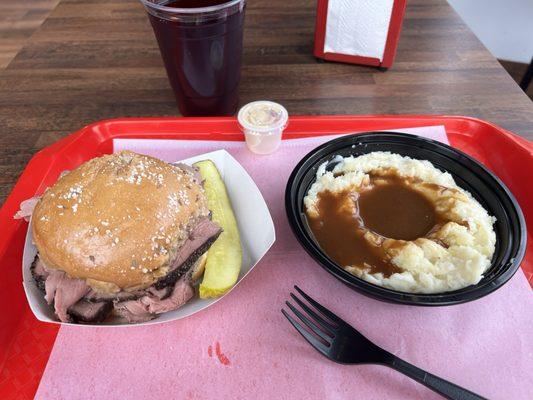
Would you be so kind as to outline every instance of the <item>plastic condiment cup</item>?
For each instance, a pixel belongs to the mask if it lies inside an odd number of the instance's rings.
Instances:
[[[288,119],[288,111],[281,105],[275,102],[262,100],[252,102],[247,104],[241,108],[238,114],[238,122],[245,135],[246,144],[249,150],[257,154],[270,154],[277,150],[281,142],[282,134],[287,125]]]

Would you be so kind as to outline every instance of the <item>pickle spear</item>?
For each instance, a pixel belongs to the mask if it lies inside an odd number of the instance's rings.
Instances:
[[[200,285],[199,292],[200,298],[209,298],[221,296],[233,287],[238,278],[242,262],[242,252],[237,224],[226,189],[225,185],[215,164],[210,160],[205,160],[193,164],[198,168],[203,179],[209,207],[212,213],[212,219],[222,227],[223,231],[213,245],[209,248],[203,280]]]

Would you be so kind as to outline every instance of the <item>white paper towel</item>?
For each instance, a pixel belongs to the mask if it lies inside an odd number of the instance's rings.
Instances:
[[[394,0],[329,0],[326,25],[324,52],[336,53],[377,58],[382,62]]]

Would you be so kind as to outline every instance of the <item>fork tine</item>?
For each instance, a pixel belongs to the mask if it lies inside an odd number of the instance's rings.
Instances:
[[[322,328],[326,329],[326,333],[330,333],[330,336],[334,336],[334,332],[332,331],[337,327],[331,323],[332,322],[327,321],[317,313],[314,311],[302,301],[291,292],[290,295],[304,311],[320,323]]]
[[[328,336],[325,332],[323,332],[317,324],[302,313],[289,302],[286,300],[286,304],[297,317],[310,329],[320,338],[325,341],[329,344],[332,336]]]
[[[314,348],[325,356],[329,358],[328,352],[328,348],[312,334],[301,326],[298,322],[293,319],[284,309],[280,309],[283,314],[289,321],[293,326],[304,338]]]
[[[332,312],[317,302],[304,292],[296,285],[294,287],[298,292],[301,295],[312,305],[324,315],[338,326],[343,326],[341,325],[347,326],[347,323]]]

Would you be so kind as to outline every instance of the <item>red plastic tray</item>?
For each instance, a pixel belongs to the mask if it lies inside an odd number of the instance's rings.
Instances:
[[[30,161],[0,212],[0,267],[3,271],[0,283],[0,304],[4,305],[0,318],[0,399],[19,398],[33,398],[44,370],[58,330],[58,326],[39,322],[33,316],[27,304],[22,286],[21,266],[22,252],[27,226],[25,222],[12,219],[21,201],[43,192],[46,187],[54,183],[61,171],[73,168],[93,157],[112,152],[114,138],[137,138],[189,140],[216,140],[239,141],[244,140],[234,117],[222,118],[138,118],[109,120],[92,124],[40,151]],[[533,169],[533,144],[490,123],[473,118],[449,116],[318,116],[314,117],[291,117],[284,139],[344,133],[435,125],[444,125],[451,145],[471,155],[483,163],[500,177],[516,196],[524,212],[528,226],[533,226],[533,187],[530,183],[530,174]],[[530,283],[533,284],[533,251],[529,245],[522,266]]]

